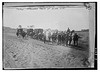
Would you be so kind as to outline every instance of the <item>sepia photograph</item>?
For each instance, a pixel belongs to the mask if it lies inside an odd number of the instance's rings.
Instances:
[[[5,70],[43,70],[50,70],[54,69],[59,70],[59,69],[66,70],[88,69],[97,69],[97,47],[95,42],[96,37],[97,15],[97,2],[2,2],[2,69]]]

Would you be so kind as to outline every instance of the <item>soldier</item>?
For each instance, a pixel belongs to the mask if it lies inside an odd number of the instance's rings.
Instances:
[[[68,33],[70,33],[70,29],[68,27],[67,32]]]
[[[58,45],[61,44],[61,33],[59,33],[58,36]]]
[[[43,30],[43,38],[45,44],[46,41],[46,30]]]
[[[17,27],[17,31],[16,34],[18,38],[19,32],[18,34],[18,29]]]
[[[78,47],[78,39],[80,38],[77,34],[76,32],[74,35],[73,42],[74,40],[74,45],[77,45]]]
[[[70,32],[69,37],[69,45],[71,45],[72,39],[72,34]]]
[[[62,45],[65,45],[66,34],[64,33],[62,33]]]
[[[67,31],[66,37],[65,41],[66,39],[66,47],[68,45],[69,35],[69,33]]]

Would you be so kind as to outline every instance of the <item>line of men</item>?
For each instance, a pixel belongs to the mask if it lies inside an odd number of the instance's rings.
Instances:
[[[48,35],[49,41],[52,39],[52,42],[57,42],[58,45],[61,45],[61,44],[66,45],[66,46],[71,45],[73,43],[73,45],[78,45],[78,40],[79,38],[82,38],[77,35],[77,33],[76,34],[74,30],[70,31],[70,29],[68,28],[67,32],[62,31],[62,32],[56,32],[51,35]],[[44,33],[41,33],[41,29],[39,29],[39,31],[35,31],[38,32],[38,34],[36,33],[34,34],[34,32],[28,32],[28,30],[30,30],[31,31],[31,29],[27,29],[27,33],[23,31],[23,28],[21,26],[19,26],[19,29],[17,29],[17,33],[16,34],[18,36],[21,35],[24,38],[27,35],[28,36],[28,35],[30,36],[33,37],[33,35],[37,35],[38,38],[41,38],[42,40],[44,40],[44,44],[46,42],[46,37]],[[38,29],[37,29],[38,30]],[[33,30],[32,31],[33,31]]]
[[[78,36],[77,32],[76,34],[74,30],[70,31],[69,27],[67,31],[67,32],[62,31],[60,32],[54,32],[51,36],[51,34],[47,36],[49,38],[49,42],[52,41],[53,42],[57,42],[58,45],[62,45],[60,44],[68,46],[69,45],[73,45],[71,44],[76,45],[78,45],[78,39],[82,37]],[[46,41],[46,37],[45,35],[44,44]],[[50,33],[50,32],[49,31],[49,33]]]
[[[78,39],[80,38],[77,33],[62,33],[64,34],[59,34],[58,37],[58,44],[62,44],[68,46],[69,45],[73,45],[71,44],[76,45],[78,46]]]

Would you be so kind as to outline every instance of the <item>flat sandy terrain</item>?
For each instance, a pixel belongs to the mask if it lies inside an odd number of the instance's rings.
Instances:
[[[87,67],[83,62],[84,58],[86,58],[88,56],[88,52],[86,51],[79,50],[75,48],[69,47],[69,46],[67,47],[59,45],[49,43],[45,43],[45,44],[41,41],[33,39],[27,39],[17,38],[17,36],[15,34],[11,33],[4,33],[3,46],[4,44],[3,49],[3,61],[4,61],[3,63],[4,69],[11,68],[9,69],[13,68],[17,69],[24,68],[33,68],[31,69],[38,68],[82,68]]]

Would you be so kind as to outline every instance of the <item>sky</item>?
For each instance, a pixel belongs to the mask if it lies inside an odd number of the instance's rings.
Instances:
[[[32,10],[27,9],[21,10],[19,10],[15,8],[4,8],[3,15],[3,23],[4,23],[3,25],[7,27],[16,28],[19,26],[17,25],[22,25],[23,28],[27,28],[27,26],[34,25],[34,28],[41,28],[46,29],[50,28],[51,29],[66,30],[68,29],[68,26],[71,30],[75,29],[73,30],[89,29],[89,11],[85,8],[72,8],[56,9],[51,9],[45,10],[47,9],[41,10],[42,9]]]

